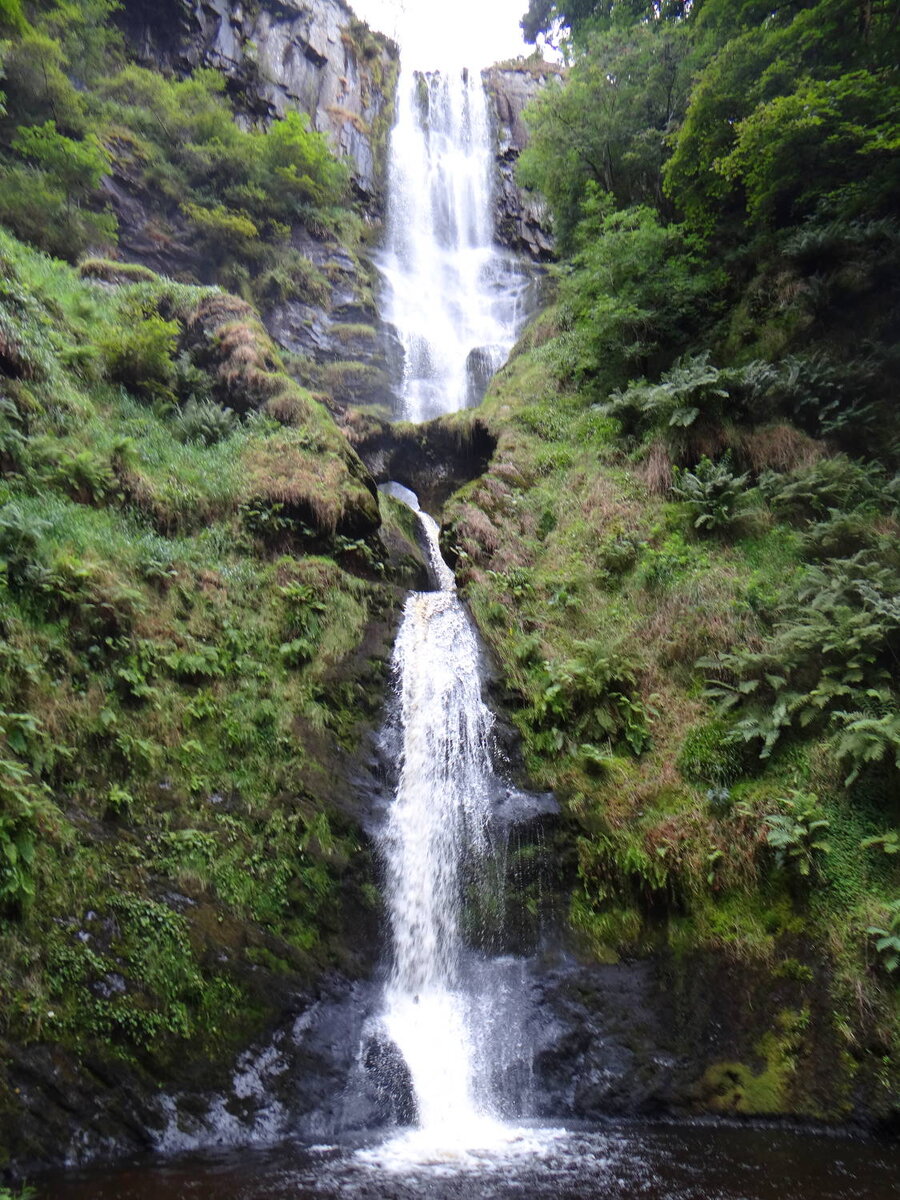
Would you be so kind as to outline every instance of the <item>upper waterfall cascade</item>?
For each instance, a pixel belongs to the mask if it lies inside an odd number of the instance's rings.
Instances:
[[[404,356],[400,393],[402,418],[421,421],[479,403],[491,374],[504,362],[529,311],[530,275],[522,261],[495,245],[492,208],[495,164],[487,100],[480,73],[459,67],[424,73],[403,66],[398,87],[397,116],[391,139],[388,190],[387,240],[379,264],[384,278],[383,315],[397,330]]]

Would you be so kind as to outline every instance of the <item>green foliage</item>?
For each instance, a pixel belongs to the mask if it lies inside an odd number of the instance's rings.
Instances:
[[[625,434],[636,435],[652,430],[667,433],[669,437],[678,437],[678,432],[699,423],[710,425],[720,424],[730,396],[722,371],[710,364],[708,352],[698,355],[685,357],[663,374],[659,383],[652,385],[644,381],[630,383],[627,388],[613,392],[608,403],[600,409],[619,420]]]
[[[784,224],[802,217],[815,209],[822,197],[846,188],[861,176],[868,176],[867,185],[873,193],[883,192],[885,201],[899,175],[890,151],[896,150],[896,120],[900,102],[900,89],[889,76],[866,71],[853,71],[834,79],[799,79],[795,92],[760,103],[734,130],[735,142],[730,152],[716,160],[714,168],[732,184],[743,187],[749,219],[755,222]]]
[[[875,950],[878,955],[880,964],[887,973],[891,975],[900,968],[900,898],[885,906],[887,916],[886,927],[872,926],[868,927],[867,932],[875,938]]]
[[[376,720],[383,686],[378,644],[357,658],[375,604],[386,623],[394,600],[391,590],[355,577],[360,552],[352,540],[336,545],[343,562],[300,555],[273,563],[267,548],[243,535],[238,509],[253,493],[249,464],[281,447],[284,430],[270,419],[210,407],[223,351],[195,314],[247,312],[231,297],[150,277],[101,288],[66,265],[31,251],[0,230],[0,353],[5,381],[0,406],[0,636],[0,935],[4,939],[0,989],[7,1039],[55,1041],[66,1051],[120,1057],[153,1074],[176,1053],[221,1058],[262,1019],[268,1000],[244,997],[229,976],[249,964],[250,948],[264,938],[292,972],[308,976],[336,959],[369,866],[352,832],[335,817],[335,743],[353,744],[360,720]],[[362,467],[324,411],[310,403],[289,433],[330,480],[365,490]],[[185,899],[181,915],[159,900],[162,862]],[[248,324],[241,326],[240,351],[269,355]],[[202,838],[178,840],[190,828]],[[294,458],[284,476],[293,485]]]
[[[18,912],[35,896],[34,865],[37,844],[35,824],[39,794],[26,767],[17,761],[3,757],[0,761],[0,913]],[[0,729],[5,733],[5,727],[0,724]]]
[[[57,183],[71,200],[77,201],[85,197],[97,187],[102,177],[109,169],[111,156],[93,133],[81,141],[76,141],[58,132],[55,121],[50,120],[41,125],[20,126],[12,143],[13,149],[32,162]]]
[[[820,857],[829,853],[831,848],[825,836],[830,827],[830,822],[819,807],[817,795],[794,792],[793,798],[783,798],[782,803],[786,811],[765,816],[767,844],[774,850],[776,863],[780,868],[794,871],[805,879],[812,875]]]
[[[176,321],[166,320],[155,312],[147,313],[135,308],[130,325],[112,329],[99,343],[109,379],[122,384],[136,394],[150,400],[171,400],[171,388],[174,378],[174,360],[179,334],[179,327]]]
[[[36,1190],[30,1186],[24,1185],[14,1190],[4,1186],[0,1186],[0,1200],[33,1200],[37,1195]]]
[[[237,414],[211,401],[199,401],[191,399],[173,420],[173,429],[177,438],[184,443],[197,442],[207,446],[212,446],[230,436],[235,430],[238,424]]]
[[[769,643],[761,651],[741,650],[700,662],[720,673],[707,690],[726,709],[746,712],[736,723],[734,736],[760,743],[760,757],[768,758],[785,731],[842,727],[837,743],[838,752],[860,767],[895,751],[893,668],[900,628],[900,612],[897,601],[900,579],[897,568],[865,550],[846,560],[832,560],[807,568]],[[874,720],[863,714],[877,705],[888,706],[888,712]]]
[[[843,455],[819,459],[808,466],[787,473],[765,472],[760,479],[760,489],[764,497],[777,513],[796,519],[818,519],[833,513],[861,509],[870,517],[881,508],[891,504],[886,489],[887,478],[884,471],[877,464],[854,461]]]
[[[616,649],[598,641],[585,642],[576,644],[577,656],[559,663],[548,662],[543,665],[535,697],[523,717],[533,732],[534,745],[546,751],[571,750],[579,746],[623,739],[635,756],[646,750],[650,740],[646,708],[635,694],[636,679],[633,665]]]
[[[595,190],[588,193],[577,235],[577,248],[571,272],[560,283],[561,298],[570,311],[576,337],[574,368],[577,378],[588,380],[597,376],[607,388],[619,384],[636,370],[647,370],[661,352],[671,358],[672,348],[686,344],[705,316],[716,279],[706,271],[694,245],[680,226],[663,224],[652,208],[641,206],[622,211],[611,211],[611,203]]]
[[[323,630],[323,617],[328,608],[318,597],[311,585],[294,582],[279,589],[284,611],[282,630],[283,641],[278,651],[287,666],[297,666],[312,659],[318,646]]]
[[[661,176],[667,137],[684,112],[690,74],[686,41],[662,22],[651,21],[630,27],[594,32],[585,39],[564,82],[551,82],[541,90],[525,114],[531,137],[519,160],[519,180],[543,193],[551,204],[557,232],[565,248],[570,249],[577,235],[584,242],[584,229],[578,227],[594,185],[613,198],[615,208],[639,204],[659,205],[662,199]]]
[[[891,856],[896,854],[900,854],[900,834],[895,829],[885,834],[864,839],[860,844],[862,849],[867,849],[875,847],[880,847],[884,854]]]
[[[0,223],[7,226],[23,239],[60,257],[72,259],[90,247],[99,245],[112,246],[116,240],[118,227],[112,213],[93,211],[85,207],[71,204],[65,190],[45,172],[28,166],[8,165],[0,175]]]
[[[735,477],[728,462],[724,460],[715,464],[705,455],[693,471],[677,470],[671,493],[686,503],[694,519],[693,524],[695,529],[708,532],[730,529],[740,518],[746,509],[746,489],[749,477],[746,473]]]
[[[732,728],[728,723],[719,719],[714,719],[690,728],[686,733],[676,764],[682,775],[691,782],[710,785],[721,788],[734,782],[742,774],[743,756],[740,746],[728,737]]]
[[[851,785],[868,766],[888,762],[900,773],[900,713],[896,709],[878,717],[861,711],[853,712],[839,711],[835,713],[835,721],[841,728],[833,740],[834,754],[838,759],[852,768],[845,780],[845,786]]]

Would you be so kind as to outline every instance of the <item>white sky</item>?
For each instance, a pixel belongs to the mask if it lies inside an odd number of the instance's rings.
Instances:
[[[528,0],[348,0],[355,13],[373,28],[392,36],[399,42],[406,65],[426,70],[442,66],[461,65],[480,68],[499,60],[533,52],[533,47],[525,47],[518,24],[528,5]]]

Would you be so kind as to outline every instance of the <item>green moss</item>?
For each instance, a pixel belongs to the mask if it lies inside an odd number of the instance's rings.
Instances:
[[[784,1010],[776,1018],[777,1029],[764,1035],[754,1048],[765,1065],[760,1071],[738,1062],[717,1063],[708,1068],[699,1087],[704,1106],[722,1114],[759,1115],[783,1115],[799,1111],[793,1090],[799,1057],[804,1049],[804,1040],[809,1021],[809,1012]]]

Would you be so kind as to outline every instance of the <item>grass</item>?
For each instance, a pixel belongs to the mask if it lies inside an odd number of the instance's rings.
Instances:
[[[552,316],[544,315],[493,382],[478,416],[498,439],[489,470],[454,496],[445,510],[446,540],[457,555],[457,576],[499,668],[531,778],[559,796],[579,852],[568,882],[569,930],[585,954],[604,961],[654,950],[687,965],[703,953],[745,963],[761,982],[795,960],[798,938],[806,945],[799,971],[827,962],[827,980],[817,973],[819,1003],[832,1003],[838,1023],[862,1046],[876,1024],[895,1064],[900,1060],[900,1034],[886,981],[874,971],[865,929],[900,885],[896,859],[859,846],[889,826],[883,796],[866,810],[847,794],[823,736],[793,736],[766,764],[747,746],[729,743],[730,719],[719,719],[703,694],[706,673],[696,661],[738,647],[764,646],[786,596],[803,569],[806,542],[797,524],[757,499],[750,515],[727,534],[704,537],[695,530],[687,506],[670,499],[670,459],[655,461],[652,441],[630,453],[617,439],[616,426],[560,377]],[[722,1064],[707,1081],[708,1103],[737,1112],[818,1111],[812,1065],[804,1058],[794,1079],[782,1034],[774,1025],[752,1064]],[[828,816],[831,846],[809,887],[778,868],[766,840],[767,819],[796,788],[816,792]],[[616,683],[604,699],[587,645],[617,654],[634,678],[626,699],[640,711],[650,737],[629,743],[625,723],[598,724],[598,706],[620,705]],[[781,426],[755,434],[746,456],[785,472],[816,460],[823,448]],[[594,688],[553,691],[581,660]],[[840,1056],[833,1060],[837,1116],[848,1079]],[[550,703],[560,710],[556,731],[534,717]],[[454,419],[461,427],[474,418],[465,412]]]
[[[248,1022],[262,1021],[273,1001],[251,958],[266,945],[283,968],[305,977],[348,955],[348,929],[370,919],[372,866],[335,783],[336,760],[380,710],[387,649],[377,633],[399,597],[380,575],[378,506],[361,463],[323,408],[289,379],[253,312],[235,297],[126,271],[111,290],[93,281],[113,277],[97,263],[78,272],[0,235],[0,319],[8,354],[25,366],[4,381],[7,459],[0,491],[6,570],[0,580],[0,729],[0,756],[9,767],[0,801],[0,839],[24,833],[35,852],[0,900],[2,1026],[0,1040],[56,1042],[76,1053],[92,1049],[165,1073],[193,1054],[215,1060],[249,1037]],[[154,397],[109,381],[103,347],[125,325],[150,318],[173,323],[176,345],[148,366],[162,385]],[[253,407],[280,397],[290,409],[290,424],[251,410],[215,444],[179,440],[175,419],[189,389]],[[75,935],[93,912],[87,940]],[[186,894],[181,911],[164,897]]]

